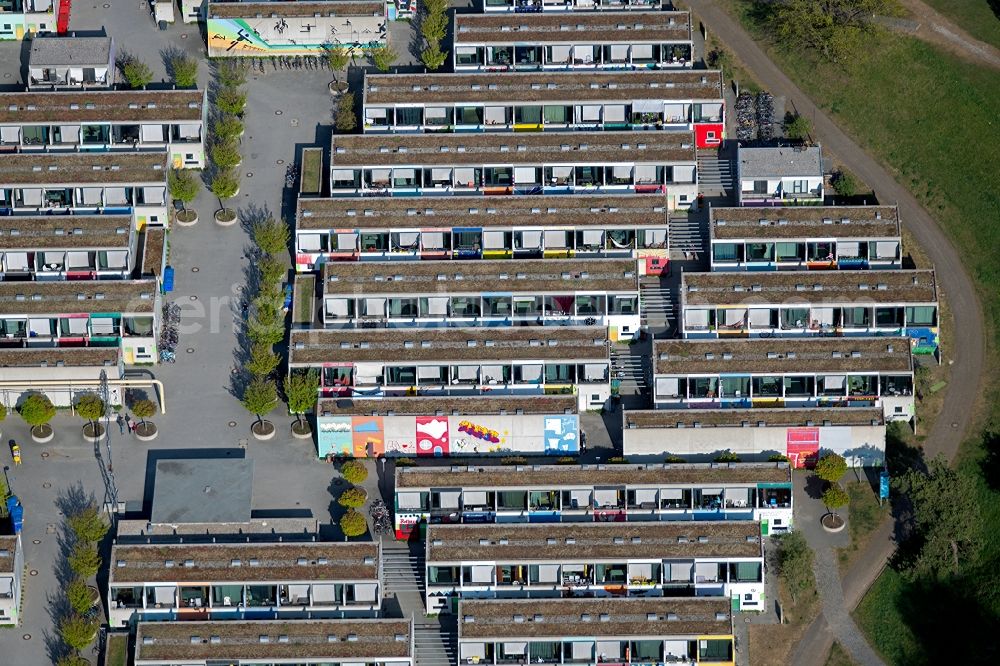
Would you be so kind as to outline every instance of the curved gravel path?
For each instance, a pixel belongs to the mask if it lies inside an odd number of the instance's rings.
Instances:
[[[951,459],[973,424],[975,406],[980,400],[986,354],[983,330],[983,317],[974,286],[958,253],[940,227],[909,191],[895,181],[889,171],[835,124],[833,120],[784,74],[741,26],[712,0],[687,0],[688,5],[708,29],[729,46],[763,86],[776,96],[785,96],[803,115],[814,119],[814,132],[825,147],[874,189],[881,202],[897,202],[903,223],[934,264],[940,288],[947,296],[955,319],[955,339],[947,341],[944,351],[952,363],[948,390],[941,412],[923,444],[929,458],[941,452]],[[837,570],[835,561],[829,571],[824,566],[823,613],[809,628],[793,655],[793,665],[822,666],[835,637],[858,663],[881,663],[867,660],[875,654],[849,616],[895,549],[892,539],[892,523],[887,523],[874,533],[863,555],[840,582],[841,595],[835,594]]]

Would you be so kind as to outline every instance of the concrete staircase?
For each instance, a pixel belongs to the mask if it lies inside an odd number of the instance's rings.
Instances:
[[[414,634],[414,649],[415,665],[420,666],[452,666],[457,663],[457,622],[454,615],[445,615],[438,618],[415,619]]]

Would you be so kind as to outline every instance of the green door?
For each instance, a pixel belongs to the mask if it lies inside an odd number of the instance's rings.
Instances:
[[[765,519],[761,521],[761,532],[762,536],[767,536],[769,533],[769,520]]]

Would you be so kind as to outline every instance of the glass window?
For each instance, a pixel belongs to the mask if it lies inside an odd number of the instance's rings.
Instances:
[[[593,166],[587,166],[585,167],[575,167],[575,173],[576,183],[579,185],[598,185],[602,184],[601,172],[603,171],[603,167]]]
[[[43,145],[48,143],[48,128],[44,126],[25,126],[22,130],[23,141],[25,145]]]
[[[761,582],[761,575],[762,565],[758,562],[738,562],[729,564],[730,570],[730,582]]]
[[[802,244],[793,242],[780,242],[776,244],[776,253],[778,261],[794,261],[803,259],[802,248],[803,250]]]
[[[712,246],[714,260],[719,262],[726,261],[739,261],[739,256],[738,245],[735,243],[715,243]]]
[[[905,308],[906,325],[910,326],[935,326],[937,309],[935,306],[913,306]]]
[[[876,325],[880,327],[891,327],[902,326],[903,320],[903,308],[897,307],[879,307],[875,309],[875,315]]]
[[[808,259],[815,261],[832,261],[834,257],[834,244],[831,242],[814,242],[808,244]]]
[[[388,380],[388,384],[405,385],[413,386],[416,382],[416,368],[413,366],[406,366],[400,367],[388,367],[387,372]]]
[[[811,397],[813,393],[814,378],[803,376],[784,377],[785,397]]]
[[[869,308],[861,307],[843,308],[843,322],[845,327],[863,328],[868,326],[870,321],[870,312]]]
[[[707,378],[696,378],[692,379],[692,397],[697,398],[713,398],[718,396],[718,378],[712,377]]]
[[[542,112],[542,106],[521,106],[515,108],[515,123],[526,124],[541,124]]]
[[[780,397],[782,389],[782,377],[756,377],[752,379],[752,390],[755,397]]]
[[[545,383],[570,383],[574,381],[575,369],[574,365],[564,364],[546,364],[545,369]]]
[[[698,641],[699,651],[699,662],[720,662],[732,661],[732,647],[730,639],[707,639]]]
[[[361,233],[361,247],[362,251],[370,252],[375,251],[383,251],[387,249],[388,245],[388,233]]]
[[[748,261],[772,261],[774,257],[774,244],[770,243],[750,243],[746,244],[747,254]]]
[[[723,377],[721,381],[722,385],[722,396],[729,397],[749,396],[750,381],[750,377]]]
[[[544,106],[544,122],[548,124],[561,124],[566,123],[571,116],[571,107],[561,106]]]

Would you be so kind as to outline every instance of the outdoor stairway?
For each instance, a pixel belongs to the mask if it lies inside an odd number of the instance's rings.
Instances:
[[[415,665],[420,666],[453,666],[457,661],[457,623],[455,617],[451,615],[446,615],[439,618],[415,619],[414,634],[414,649]]]
[[[640,309],[642,326],[649,328],[651,324],[655,327],[667,327],[675,318],[675,310],[671,290],[658,278],[645,277],[640,280]]]
[[[612,379],[620,380],[623,393],[631,391],[642,390],[647,387],[650,375],[649,370],[649,362],[646,355],[632,354],[630,347],[613,347],[611,351]]]
[[[705,245],[705,236],[707,232],[707,222],[701,222],[708,219],[706,214],[699,215],[691,214],[683,217],[671,217],[668,222],[669,228],[669,244],[671,252],[683,252],[687,258],[694,258],[694,256],[688,257],[689,254],[702,258]]]
[[[735,193],[734,172],[732,163],[728,156],[720,153],[716,150],[698,150],[697,155],[698,179],[698,191],[706,198],[711,198],[729,196]]]
[[[383,570],[384,584],[387,591],[391,593],[408,592],[416,592],[423,596],[424,592],[425,559],[423,550],[419,547],[412,549],[407,543],[388,538],[383,541]]]

